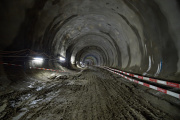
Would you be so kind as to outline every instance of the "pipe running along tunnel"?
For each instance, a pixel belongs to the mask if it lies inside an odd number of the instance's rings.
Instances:
[[[109,79],[110,73],[103,72],[96,67],[106,66],[133,73],[145,76],[173,81],[180,83],[180,27],[180,5],[178,0],[97,0],[30,0],[26,1],[20,0],[0,0],[0,35],[1,63],[6,63],[19,64],[23,66],[22,68],[0,65],[1,83],[0,81],[1,98],[2,100],[0,109],[2,113],[0,118],[11,118],[19,113],[19,111],[10,114],[6,110],[11,108],[11,112],[15,108],[10,105],[12,101],[9,104],[10,99],[5,97],[12,93],[15,97],[13,99],[20,97],[16,92],[20,90],[12,87],[18,87],[27,86],[21,81],[30,81],[27,83],[35,83],[39,80],[38,84],[34,87],[43,86],[46,81],[42,79],[52,78],[58,74],[53,72],[28,69],[34,67],[64,70],[66,75],[61,78],[68,80],[75,75],[77,77],[76,73],[83,75],[83,70],[85,71],[84,75],[85,79],[90,75],[94,69],[98,69],[95,74],[99,72],[100,76],[92,74],[92,79],[101,79],[101,75]],[[177,113],[179,109],[169,105],[169,101],[163,97],[161,107],[164,105],[171,106],[163,114],[166,119],[179,117]],[[81,116],[74,113],[74,117],[68,119],[86,119],[81,117],[85,114],[88,113],[88,119],[93,119],[93,110],[90,112],[86,112]],[[156,120],[159,116],[145,115],[141,113],[141,115],[131,116],[132,118],[147,118],[150,116]],[[36,56],[45,58],[43,63],[36,63],[31,59]],[[26,113],[30,108],[24,112],[21,119],[27,118],[30,113]],[[175,111],[173,115],[169,117],[168,111],[173,109]],[[38,119],[38,116],[33,114],[29,119]],[[180,105],[179,101],[175,100],[172,104]],[[61,117],[68,118],[68,116],[63,114]],[[64,112],[70,114],[70,109]],[[140,85],[136,89],[143,89]],[[146,100],[148,96],[141,96]],[[108,119],[109,116],[104,116],[104,119]],[[155,102],[157,98],[151,97]],[[109,118],[115,119],[115,115]],[[58,91],[56,85],[56,89],[51,91]],[[129,89],[135,87],[131,85]],[[83,96],[88,96],[85,92]],[[82,103],[82,107],[87,106]],[[108,89],[112,90],[111,85]],[[98,118],[96,114],[94,119]],[[93,70],[88,73],[89,69]],[[46,111],[43,106],[42,110]],[[50,120],[50,117],[45,116]],[[130,116],[130,114],[123,116]],[[44,89],[47,89],[48,85]],[[130,118],[123,117],[126,119]],[[65,96],[65,98],[70,96]],[[98,107],[97,112],[98,115]]]

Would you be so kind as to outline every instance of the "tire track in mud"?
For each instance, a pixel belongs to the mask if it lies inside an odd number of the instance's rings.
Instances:
[[[166,117],[168,115],[158,110],[146,101],[145,99],[141,98],[133,93],[132,92],[132,88],[131,88],[122,82],[120,82],[121,84],[120,86],[115,79],[114,77],[113,81],[109,82],[107,85],[107,87],[112,86],[109,88],[117,88],[112,90],[114,90],[118,93],[120,93],[116,95],[118,96],[119,94],[120,96],[121,101],[123,101],[125,105],[129,107],[129,109],[133,109],[133,111],[136,110],[136,115],[143,115],[141,116],[147,119],[156,119],[160,118],[164,116]],[[137,112],[141,113],[142,114],[137,114]],[[159,113],[161,114],[156,114]],[[111,84],[113,85],[110,85]]]
[[[85,70],[79,75],[73,76],[67,79],[63,80],[53,80],[47,83],[42,90],[37,91],[33,89],[33,90],[22,91],[22,93],[12,93],[4,95],[6,97],[0,96],[0,97],[7,101],[13,98],[19,98],[26,94],[29,92],[33,95],[26,100],[19,103],[18,108],[6,108],[3,112],[7,112],[8,114],[2,118],[7,120],[12,118],[17,115],[22,113],[20,109],[25,108],[28,110],[18,119],[21,120],[27,119],[32,120],[40,120],[44,119],[49,120],[84,120],[125,120],[123,119],[132,120],[148,120],[152,119],[156,120],[160,119],[167,120],[173,120],[172,116],[171,116],[152,105],[146,100],[141,97],[134,86],[125,81],[116,78],[111,74],[103,70],[94,68]],[[30,103],[34,100],[40,100],[36,104],[32,105]],[[9,114],[8,110],[12,111],[15,109],[15,113]]]
[[[74,104],[75,104],[70,110],[69,108],[68,115],[66,116],[71,116],[73,117],[67,119],[80,120],[82,120],[87,119],[87,120],[91,119],[95,120],[102,119],[139,119],[143,120],[150,119],[168,119],[166,120],[172,119],[167,114],[153,107],[147,102],[143,102],[143,98],[137,98],[139,97],[130,92],[133,91],[121,82],[119,86],[118,81],[114,80],[114,78],[107,79],[103,79],[99,77],[97,77],[95,71],[94,73],[92,72],[93,73],[88,73],[85,78],[87,78],[88,82],[86,86],[88,90],[86,91],[81,90],[82,94],[78,94],[79,98]],[[73,115],[71,115],[71,110],[73,110]],[[82,111],[89,111],[83,113]],[[159,112],[162,114],[157,114]]]

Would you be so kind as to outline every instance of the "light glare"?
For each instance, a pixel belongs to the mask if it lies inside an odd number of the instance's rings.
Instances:
[[[43,58],[33,58],[33,60],[38,61],[43,61]]]
[[[32,62],[34,63],[32,64],[38,65],[42,65],[42,64],[44,60],[45,59],[38,57],[34,58],[33,58]]]
[[[65,58],[63,57],[59,57],[60,61],[64,62],[65,60]]]

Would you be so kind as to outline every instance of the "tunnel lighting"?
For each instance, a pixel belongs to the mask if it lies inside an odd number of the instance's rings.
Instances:
[[[65,62],[65,58],[63,57],[59,57],[60,62]]]
[[[33,58],[33,63],[38,64],[42,64],[44,60],[44,59],[40,57],[37,57]]]
[[[33,60],[38,61],[43,61],[45,59],[37,57],[35,58],[33,58]]]

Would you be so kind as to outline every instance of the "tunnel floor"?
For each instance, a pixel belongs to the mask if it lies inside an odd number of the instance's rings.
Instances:
[[[90,67],[90,68],[83,71],[74,75],[65,75],[57,77],[53,76],[49,77],[50,81],[44,82],[36,82],[29,88],[22,90],[13,90],[0,96],[0,119],[27,120],[27,119],[32,120],[116,120],[114,119],[120,120],[124,119],[133,120],[133,119],[140,120],[155,120],[159,119],[168,120],[175,119],[179,118],[179,114],[180,108],[176,105],[180,103],[174,103],[174,105],[165,99],[160,98],[159,96],[153,95],[153,92],[151,92],[146,89],[142,89],[137,84],[131,83],[104,70],[97,68]]]

